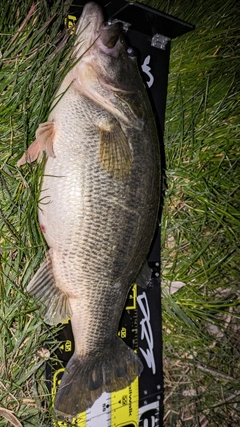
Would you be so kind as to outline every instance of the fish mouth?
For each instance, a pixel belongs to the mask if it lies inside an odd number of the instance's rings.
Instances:
[[[121,33],[122,27],[119,23],[115,23],[113,24],[109,23],[105,23],[101,26],[100,31],[100,39],[102,43],[106,48],[110,49],[114,48],[118,41]]]
[[[84,54],[84,50],[87,51],[96,44],[100,50],[111,56],[118,56],[121,39],[122,29],[122,25],[119,23],[114,23],[104,22],[104,18],[101,6],[94,2],[89,2],[84,6],[79,22],[76,27],[75,31],[77,38],[77,47],[76,52],[78,57]]]

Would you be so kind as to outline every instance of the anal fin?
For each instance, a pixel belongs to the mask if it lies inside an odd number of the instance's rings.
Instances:
[[[48,254],[45,260],[41,265],[39,269],[34,276],[28,285],[27,290],[31,296],[38,300],[42,302],[44,306],[44,319],[46,323],[52,325],[56,325],[65,321],[71,316],[71,310],[67,295],[63,292],[56,286],[52,269],[52,264],[50,254]]]

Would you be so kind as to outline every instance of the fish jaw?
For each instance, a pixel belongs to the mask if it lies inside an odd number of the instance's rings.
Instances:
[[[93,2],[85,4],[80,20],[76,26],[75,33],[77,38],[74,53],[75,57],[79,59],[85,55],[88,55],[89,50],[97,48],[106,54],[111,56],[118,57],[121,49],[120,43],[124,41],[121,35],[122,26],[118,23],[104,23],[104,18],[101,7],[97,4]]]

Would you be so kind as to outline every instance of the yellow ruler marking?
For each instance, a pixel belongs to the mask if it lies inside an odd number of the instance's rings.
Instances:
[[[138,376],[131,385],[124,389],[117,392],[111,393],[111,427],[118,427],[127,425],[138,426],[138,415],[139,403],[138,380]]]
[[[135,283],[132,287],[132,288],[129,295],[129,300],[128,304],[125,308],[125,310],[132,310],[136,309],[137,297],[137,286]]]
[[[68,15],[66,19],[64,20],[65,26],[69,29],[71,29],[70,34],[73,34],[74,30],[74,27],[77,20],[76,16],[72,15]]]

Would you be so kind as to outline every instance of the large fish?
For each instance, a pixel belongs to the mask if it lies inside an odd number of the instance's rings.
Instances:
[[[40,226],[49,247],[46,259],[28,286],[29,293],[45,303],[45,321],[50,324],[56,324],[70,317],[75,343],[75,351],[68,364],[55,400],[56,411],[65,416],[74,416],[92,405],[102,392],[112,392],[128,386],[141,372],[142,365],[138,357],[117,335],[119,322],[130,286],[135,282],[145,287],[150,278],[150,271],[147,266],[146,259],[155,229],[159,202],[159,156],[157,132],[145,88],[139,75],[136,58],[133,49],[126,46],[119,24],[105,24],[101,8],[92,1],[85,6],[76,29],[77,39],[74,49],[74,61],[78,60],[63,81],[53,105],[47,122],[40,125],[36,133],[36,139],[17,164],[34,161],[45,150],[46,160],[38,211]]]

